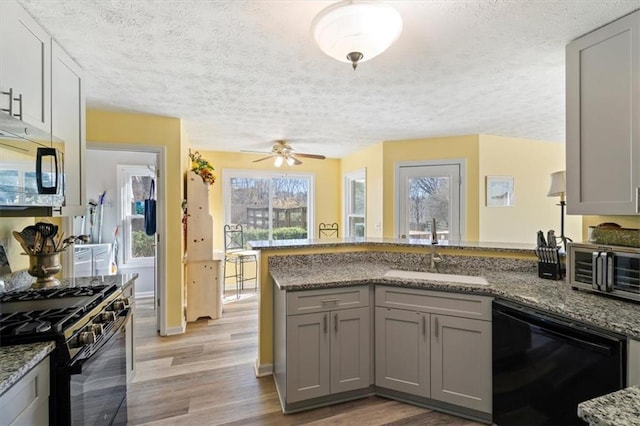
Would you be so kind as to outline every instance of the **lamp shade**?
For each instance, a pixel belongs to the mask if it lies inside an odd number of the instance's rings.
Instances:
[[[402,19],[400,15],[393,7],[378,1],[359,1],[341,1],[326,8],[319,13],[312,22],[311,30],[314,39],[323,52],[336,60],[353,64],[354,68],[360,62],[364,62],[373,58],[386,50],[399,36],[402,30]]]
[[[566,190],[566,171],[559,171],[551,174],[551,185],[547,196],[551,197],[556,196],[564,197]]]
[[[279,167],[283,165],[284,159],[282,155],[277,155],[274,160],[274,165],[275,167]]]

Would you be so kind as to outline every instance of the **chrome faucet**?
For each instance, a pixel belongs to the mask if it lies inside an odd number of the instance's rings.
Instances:
[[[437,273],[437,266],[442,260],[441,256],[436,253],[435,243],[431,245],[431,251],[429,255],[429,270],[432,271],[436,271]]]

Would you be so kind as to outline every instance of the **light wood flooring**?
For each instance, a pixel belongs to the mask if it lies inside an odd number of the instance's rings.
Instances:
[[[257,296],[246,294],[237,301],[234,296],[225,298],[223,317],[216,320],[202,319],[188,324],[186,334],[159,338],[155,329],[155,318],[151,299],[136,302],[136,315],[135,319],[137,372],[128,392],[128,408],[129,424],[180,425],[456,425],[480,425],[471,421],[378,397],[372,397],[296,414],[282,415],[272,377],[255,378],[253,367],[257,352]]]

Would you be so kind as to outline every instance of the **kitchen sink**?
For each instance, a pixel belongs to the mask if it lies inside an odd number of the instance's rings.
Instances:
[[[475,276],[452,274],[436,273],[399,270],[390,270],[385,275],[385,277],[392,278],[399,278],[444,282],[451,283],[456,283],[478,285],[489,285],[489,282],[483,277],[479,276]]]

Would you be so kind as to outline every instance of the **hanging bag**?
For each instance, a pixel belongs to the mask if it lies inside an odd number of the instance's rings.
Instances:
[[[155,234],[156,230],[156,211],[155,188],[155,180],[152,179],[150,187],[149,198],[144,201],[144,221],[145,231],[146,235],[151,236]]]

